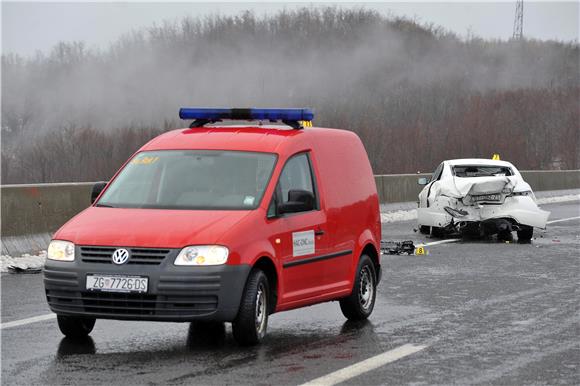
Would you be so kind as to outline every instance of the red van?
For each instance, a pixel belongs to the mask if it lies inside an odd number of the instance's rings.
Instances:
[[[378,196],[369,160],[360,139],[350,131],[309,127],[313,114],[310,109],[181,109],[181,119],[195,119],[190,128],[171,131],[158,136],[137,151],[107,184],[96,184],[93,190],[93,204],[70,220],[56,232],[49,246],[44,272],[44,281],[49,307],[56,313],[61,333],[71,337],[81,337],[91,333],[96,319],[140,320],[186,322],[231,322],[235,339],[242,345],[256,344],[265,337],[269,314],[338,299],[343,314],[349,319],[365,319],[371,314],[381,273],[380,252],[381,227]],[[226,119],[261,121],[253,124],[230,126],[217,123]],[[282,121],[285,125],[261,125],[262,121]]]

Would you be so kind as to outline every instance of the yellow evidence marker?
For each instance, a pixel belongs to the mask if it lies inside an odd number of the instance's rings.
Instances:
[[[414,255],[426,255],[427,253],[426,248],[425,250],[424,246],[417,246],[415,249]]]
[[[492,156],[492,160],[500,160],[500,155],[498,153],[494,153]]]

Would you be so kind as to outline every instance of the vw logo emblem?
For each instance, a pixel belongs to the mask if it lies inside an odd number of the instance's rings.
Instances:
[[[119,265],[123,264],[127,262],[129,258],[129,251],[126,249],[117,249],[113,252],[112,257],[112,262],[115,264]]]

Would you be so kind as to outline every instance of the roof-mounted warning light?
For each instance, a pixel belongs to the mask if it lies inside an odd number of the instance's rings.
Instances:
[[[179,117],[184,120],[193,119],[194,121],[190,126],[191,128],[204,126],[205,124],[217,122],[224,120],[267,120],[271,122],[281,121],[295,129],[301,129],[305,126],[304,122],[308,122],[312,120],[314,116],[312,109],[306,108],[233,108],[229,109],[225,108],[181,108],[179,112]]]

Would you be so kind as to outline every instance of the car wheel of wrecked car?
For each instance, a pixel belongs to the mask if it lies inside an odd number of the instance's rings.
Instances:
[[[511,231],[505,230],[501,230],[503,231],[498,232],[497,237],[498,240],[505,241],[509,241],[513,240],[513,236]]]
[[[376,274],[374,264],[368,255],[362,255],[359,262],[352,293],[346,298],[340,300],[340,307],[344,316],[350,320],[363,320],[368,318],[373,311],[376,295]]]
[[[267,277],[262,270],[256,269],[250,273],[242,298],[238,314],[232,325],[233,335],[238,344],[245,346],[254,345],[262,341],[266,334],[268,321],[269,309],[269,285]]]
[[[431,227],[431,231],[430,232],[431,236],[439,238],[441,238],[445,236],[445,232],[443,228],[439,227]]]
[[[69,316],[57,315],[57,320],[60,331],[66,336],[70,338],[82,338],[88,336],[92,331],[94,327],[96,319],[94,318],[85,318]]]
[[[427,236],[430,232],[430,228],[429,226],[425,226],[421,225],[423,226],[419,226],[419,232],[422,234],[426,234]]]
[[[533,235],[533,227],[526,226],[522,226],[520,230],[517,231],[518,240],[521,241],[528,241],[532,239]]]

